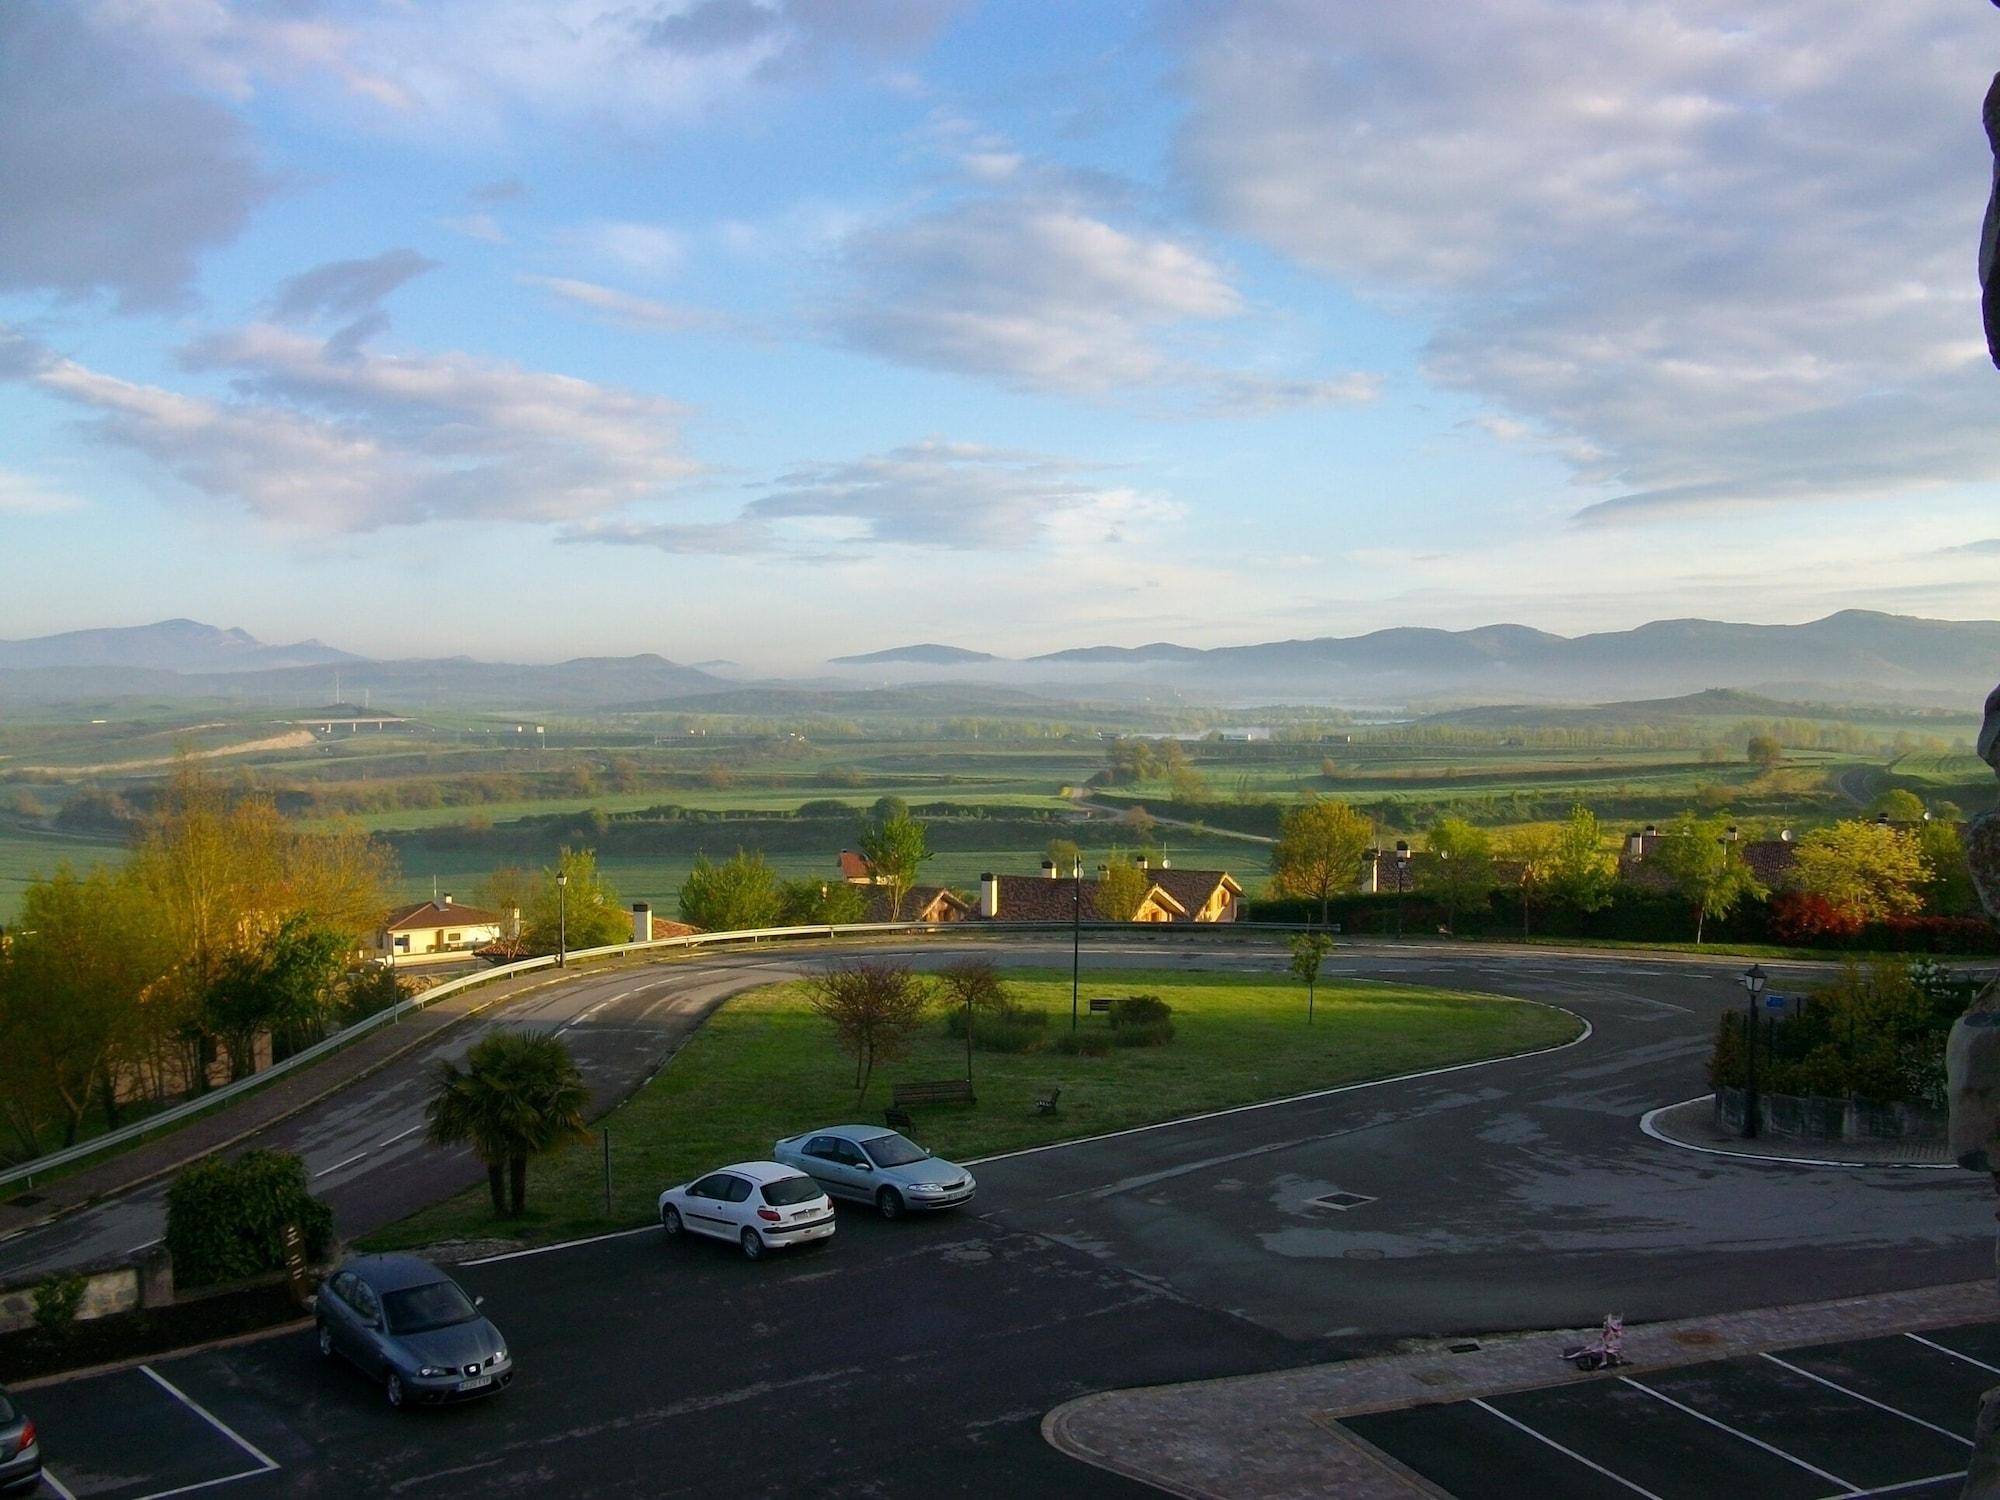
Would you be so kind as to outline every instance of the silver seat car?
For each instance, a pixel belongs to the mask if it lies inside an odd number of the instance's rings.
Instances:
[[[0,1492],[25,1492],[39,1486],[42,1472],[42,1458],[34,1423],[15,1403],[7,1390],[0,1386]]]
[[[832,1196],[872,1203],[885,1218],[896,1218],[907,1211],[935,1211],[963,1205],[973,1197],[977,1184],[969,1170],[937,1157],[892,1129],[870,1125],[839,1125],[778,1140],[773,1147],[774,1160],[808,1173]]]
[[[323,1358],[344,1357],[372,1378],[381,1380],[389,1405],[436,1404],[488,1395],[509,1385],[515,1369],[501,1334],[478,1309],[485,1299],[470,1297],[450,1275],[428,1261],[410,1255],[371,1255],[353,1259],[336,1268],[320,1286],[315,1309],[318,1346]]]

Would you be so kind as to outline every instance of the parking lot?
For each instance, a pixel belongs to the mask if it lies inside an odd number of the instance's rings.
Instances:
[[[29,1398],[37,1420],[46,1433],[89,1433],[90,1442],[65,1444],[60,1457],[49,1455],[44,1489],[73,1500],[154,1500],[277,1473],[280,1465],[150,1365],[44,1387]]]
[[[1956,1496],[1967,1465],[1979,1395],[2000,1381],[2000,1325],[1978,1325],[1794,1349],[1662,1371],[1608,1371],[1586,1382],[1347,1418],[1341,1425],[1398,1463],[1461,1497],[1597,1497],[1618,1493],[1677,1500],[1741,1490],[1774,1500],[1871,1495]]]

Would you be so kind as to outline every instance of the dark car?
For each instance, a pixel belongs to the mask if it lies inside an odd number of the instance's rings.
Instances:
[[[0,1386],[0,1490],[11,1492],[29,1490],[38,1484],[42,1471],[42,1462],[34,1424],[14,1402],[5,1388]]]
[[[353,1259],[336,1268],[320,1286],[316,1305],[317,1341],[323,1357],[344,1356],[370,1377],[382,1381],[388,1404],[441,1403],[489,1395],[509,1385],[515,1369],[499,1331],[478,1310],[484,1299],[470,1297],[446,1272],[418,1256],[372,1255]]]

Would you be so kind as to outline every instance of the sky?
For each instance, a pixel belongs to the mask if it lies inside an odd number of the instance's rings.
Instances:
[[[282,643],[310,637],[368,656],[544,660],[641,652],[776,671],[920,640],[1015,655],[1093,644],[1218,644],[1510,621],[1570,635],[1690,615],[1780,624],[1856,607],[1943,618],[2000,617],[2000,383],[1979,329],[1976,250],[1992,164],[1978,114],[2000,47],[2000,13],[1959,0],[1467,0],[1447,7],[1362,0],[1023,0],[3,0],[0,19],[0,639],[185,616]]]

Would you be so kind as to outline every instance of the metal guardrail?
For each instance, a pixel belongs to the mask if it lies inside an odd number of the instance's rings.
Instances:
[[[340,1049],[364,1035],[460,991],[500,979],[557,967],[556,957],[548,955],[503,965],[448,981],[361,1020],[267,1068],[129,1125],[0,1172],[0,1188],[18,1184],[193,1118]],[[631,954],[781,940],[821,939],[874,935],[970,935],[964,923],[887,923],[819,925],[695,934],[567,952],[568,962]],[[1109,931],[1131,936],[1193,931],[1213,938],[1218,924],[1084,923],[1081,930],[1099,934]],[[1073,932],[1075,923],[981,923],[972,932]],[[1274,932],[1289,930],[1288,924],[1228,924]]]

